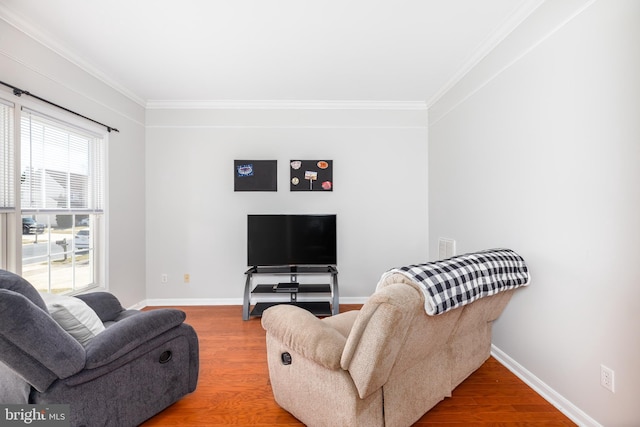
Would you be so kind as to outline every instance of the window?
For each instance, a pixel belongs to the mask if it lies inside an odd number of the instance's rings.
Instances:
[[[8,269],[22,275],[40,291],[62,293],[78,291],[86,288],[105,285],[105,222],[104,204],[106,168],[105,163],[106,133],[72,117],[67,121],[61,121],[58,114],[44,115],[45,109],[30,110],[31,102],[21,100],[12,103],[0,98],[0,268]]]
[[[100,242],[104,231],[104,136],[71,125],[23,107],[20,113],[20,158],[19,162],[20,214],[22,221],[22,276],[31,282],[39,291],[59,293],[70,292],[97,285],[100,260],[103,253]]]

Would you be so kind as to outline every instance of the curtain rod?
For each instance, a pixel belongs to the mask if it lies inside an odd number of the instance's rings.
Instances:
[[[118,129],[104,124],[67,108],[42,98],[27,91],[18,88],[2,81],[0,81],[0,84],[13,89],[13,94],[19,97],[23,95],[27,95],[34,98],[65,111],[73,114],[82,118],[90,121],[106,128],[109,133],[112,131],[120,132]]]

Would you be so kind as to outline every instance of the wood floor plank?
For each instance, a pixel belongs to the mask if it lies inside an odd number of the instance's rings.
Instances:
[[[301,426],[302,424],[276,404],[270,387],[266,357],[265,333],[258,318],[242,321],[242,306],[187,306],[179,308],[187,313],[187,322],[194,327],[199,337],[200,353],[200,367],[198,387],[194,392],[144,423],[144,427],[159,426],[205,426],[209,427],[228,426]],[[474,426],[484,427],[575,426],[570,420],[494,359],[490,358],[486,363],[468,378],[453,392],[453,396],[441,402],[413,425],[420,427],[441,427]],[[360,305],[341,305],[341,311],[359,309]]]

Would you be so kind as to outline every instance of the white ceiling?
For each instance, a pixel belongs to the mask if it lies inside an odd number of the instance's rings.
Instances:
[[[536,8],[543,0],[177,0],[0,0],[0,17],[43,43],[143,105],[155,101],[304,101],[423,102],[428,105]]]

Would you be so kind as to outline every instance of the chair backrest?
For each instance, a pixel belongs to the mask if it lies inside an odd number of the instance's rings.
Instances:
[[[48,313],[46,305],[39,293],[26,279],[14,273],[0,269],[0,289],[6,289],[23,295],[34,304],[43,310]]]
[[[36,289],[23,278],[7,271],[0,271],[0,360],[31,385],[40,391],[44,391],[56,378],[64,378],[77,372],[85,366],[85,351],[81,344],[59,326],[49,313],[43,300]]]
[[[506,306],[516,289],[512,289],[487,297],[481,298],[462,308],[460,318],[453,333],[451,341],[451,357],[452,387],[454,388],[458,385],[489,358],[491,350],[492,324],[500,315]]]
[[[405,284],[392,284],[375,292],[362,307],[348,337],[341,359],[341,367],[349,372],[356,386],[359,396],[364,399],[370,394],[381,387],[387,380],[398,355],[402,348],[412,321],[423,305],[423,300],[418,290]]]

